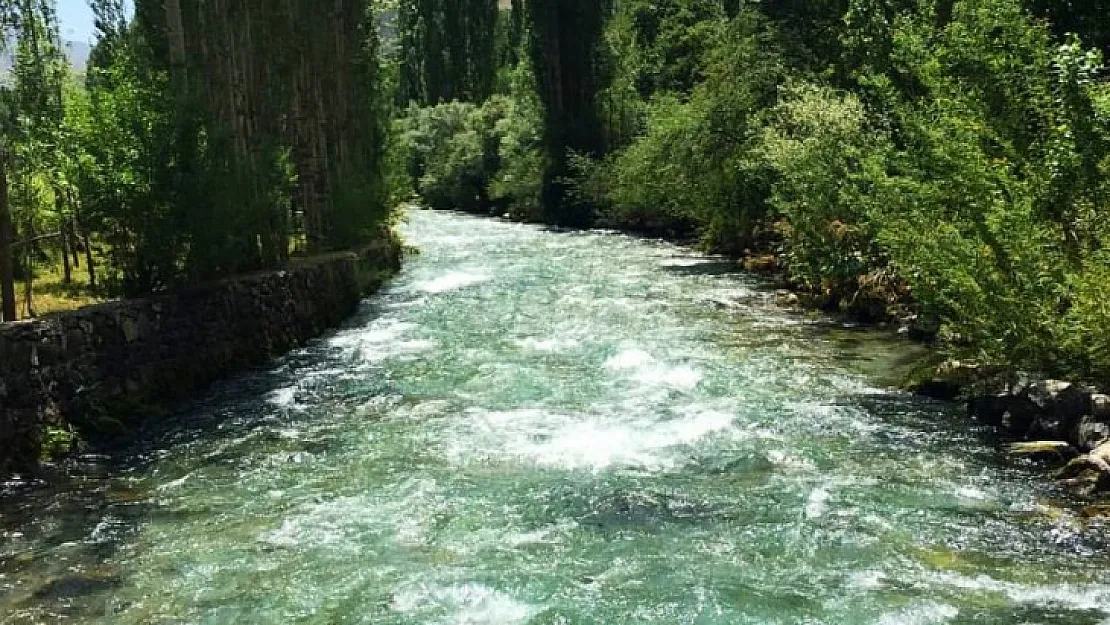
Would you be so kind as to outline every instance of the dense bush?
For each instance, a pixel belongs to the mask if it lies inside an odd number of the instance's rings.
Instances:
[[[545,160],[542,148],[539,105],[534,96],[528,97],[529,73],[522,70],[512,79],[524,92],[519,97],[493,96],[480,105],[460,102],[453,102],[422,108],[413,105],[399,122],[399,158],[403,163],[413,190],[432,208],[484,213],[510,213],[520,219],[537,219]]]
[[[641,133],[628,145],[586,172],[613,222],[668,231],[675,223],[699,231],[708,248],[736,253],[756,244],[779,252],[792,279],[827,302],[874,315],[901,309],[917,312],[951,350],[982,361],[1110,380],[1110,347],[1102,336],[1107,320],[1099,289],[1110,272],[1102,246],[1106,235],[1108,131],[1105,90],[1096,84],[1101,58],[1073,38],[1060,42],[1014,0],[955,1],[950,14],[939,15],[932,5],[858,1],[849,3],[834,46],[822,42],[805,52],[778,53],[774,41],[793,41],[808,28],[828,29],[829,20],[798,24],[782,6],[771,12],[775,29],[759,17],[743,15],[718,30],[712,48],[700,57],[707,77],[686,94],[678,90],[651,93]],[[825,46],[843,51],[835,57],[819,52]],[[791,31],[784,40],[775,32],[782,27]],[[789,85],[769,93],[769,85]]]

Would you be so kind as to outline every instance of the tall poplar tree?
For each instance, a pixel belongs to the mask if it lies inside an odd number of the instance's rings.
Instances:
[[[496,48],[496,31],[499,14],[497,0],[405,0],[399,8],[399,36],[402,48],[399,98],[403,104],[410,101],[431,105],[455,100],[474,102],[482,102],[493,93],[497,69]]]
[[[604,150],[603,130],[597,106],[597,95],[604,83],[601,59],[603,52],[602,37],[605,21],[609,14],[608,2],[596,0],[526,0],[525,5],[530,35],[529,48],[536,74],[540,99],[545,110],[544,135],[549,165],[544,175],[543,204],[547,217],[557,223],[569,225],[585,225],[592,219],[591,208],[573,200],[568,195],[567,182],[569,153],[575,152],[594,157],[600,156]]]

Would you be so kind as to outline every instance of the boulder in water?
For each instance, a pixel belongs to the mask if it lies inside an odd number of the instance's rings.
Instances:
[[[985,395],[971,398],[968,403],[968,412],[969,416],[987,425],[996,426],[1002,425],[1005,416],[1014,399],[1011,395],[1005,394],[1001,395]]]
[[[35,591],[33,596],[37,599],[71,599],[111,591],[117,588],[122,582],[118,574],[113,571],[89,571],[91,572],[69,574],[61,577],[47,579],[43,585]]]
[[[1097,504],[1084,507],[1080,512],[1080,517],[1084,519],[1106,519],[1110,518],[1110,504]]]
[[[1110,440],[1110,423],[1103,421],[1091,416],[1086,416],[1081,419],[1075,430],[1075,440],[1080,450],[1086,452],[1092,451],[1097,448],[1101,444]]]
[[[1090,458],[1097,463],[1101,463],[1107,472],[1110,472],[1110,442],[1105,442],[1100,445],[1088,455]]]
[[[1110,395],[1100,394],[1093,394],[1091,397],[1091,416],[1102,422],[1110,422]]]
[[[1092,452],[1074,459],[1057,474],[1068,485],[1080,488],[1087,495],[1110,492],[1110,442],[1104,442]]]

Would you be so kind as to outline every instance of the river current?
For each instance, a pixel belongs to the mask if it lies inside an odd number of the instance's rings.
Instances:
[[[669,624],[1110,624],[1110,559],[1105,528],[1091,527],[1062,506],[1034,469],[1006,463],[988,435],[971,427],[958,409],[887,390],[916,347],[896,339],[781,309],[767,286],[724,261],[668,244],[601,232],[566,233],[452,214],[413,211],[403,232],[421,253],[343,329],[262,369],[221,384],[146,435],[121,459],[88,458],[50,489],[11,485],[0,506],[0,622],[144,625],[303,624],[570,625]]]

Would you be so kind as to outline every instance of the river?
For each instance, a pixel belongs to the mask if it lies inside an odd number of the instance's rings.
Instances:
[[[115,459],[89,457],[50,488],[9,486],[0,508],[0,622],[144,625],[281,624],[607,625],[630,624],[1110,624],[1110,559],[1105,530],[1087,529],[1072,511],[1051,504],[1053,493],[1031,468],[1006,464],[987,434],[970,427],[957,408],[886,390],[918,348],[894,338],[779,309],[773,291],[727,262],[668,244],[601,232],[567,233],[451,214],[414,211],[403,230],[421,253],[344,328],[266,368],[220,384]]]

